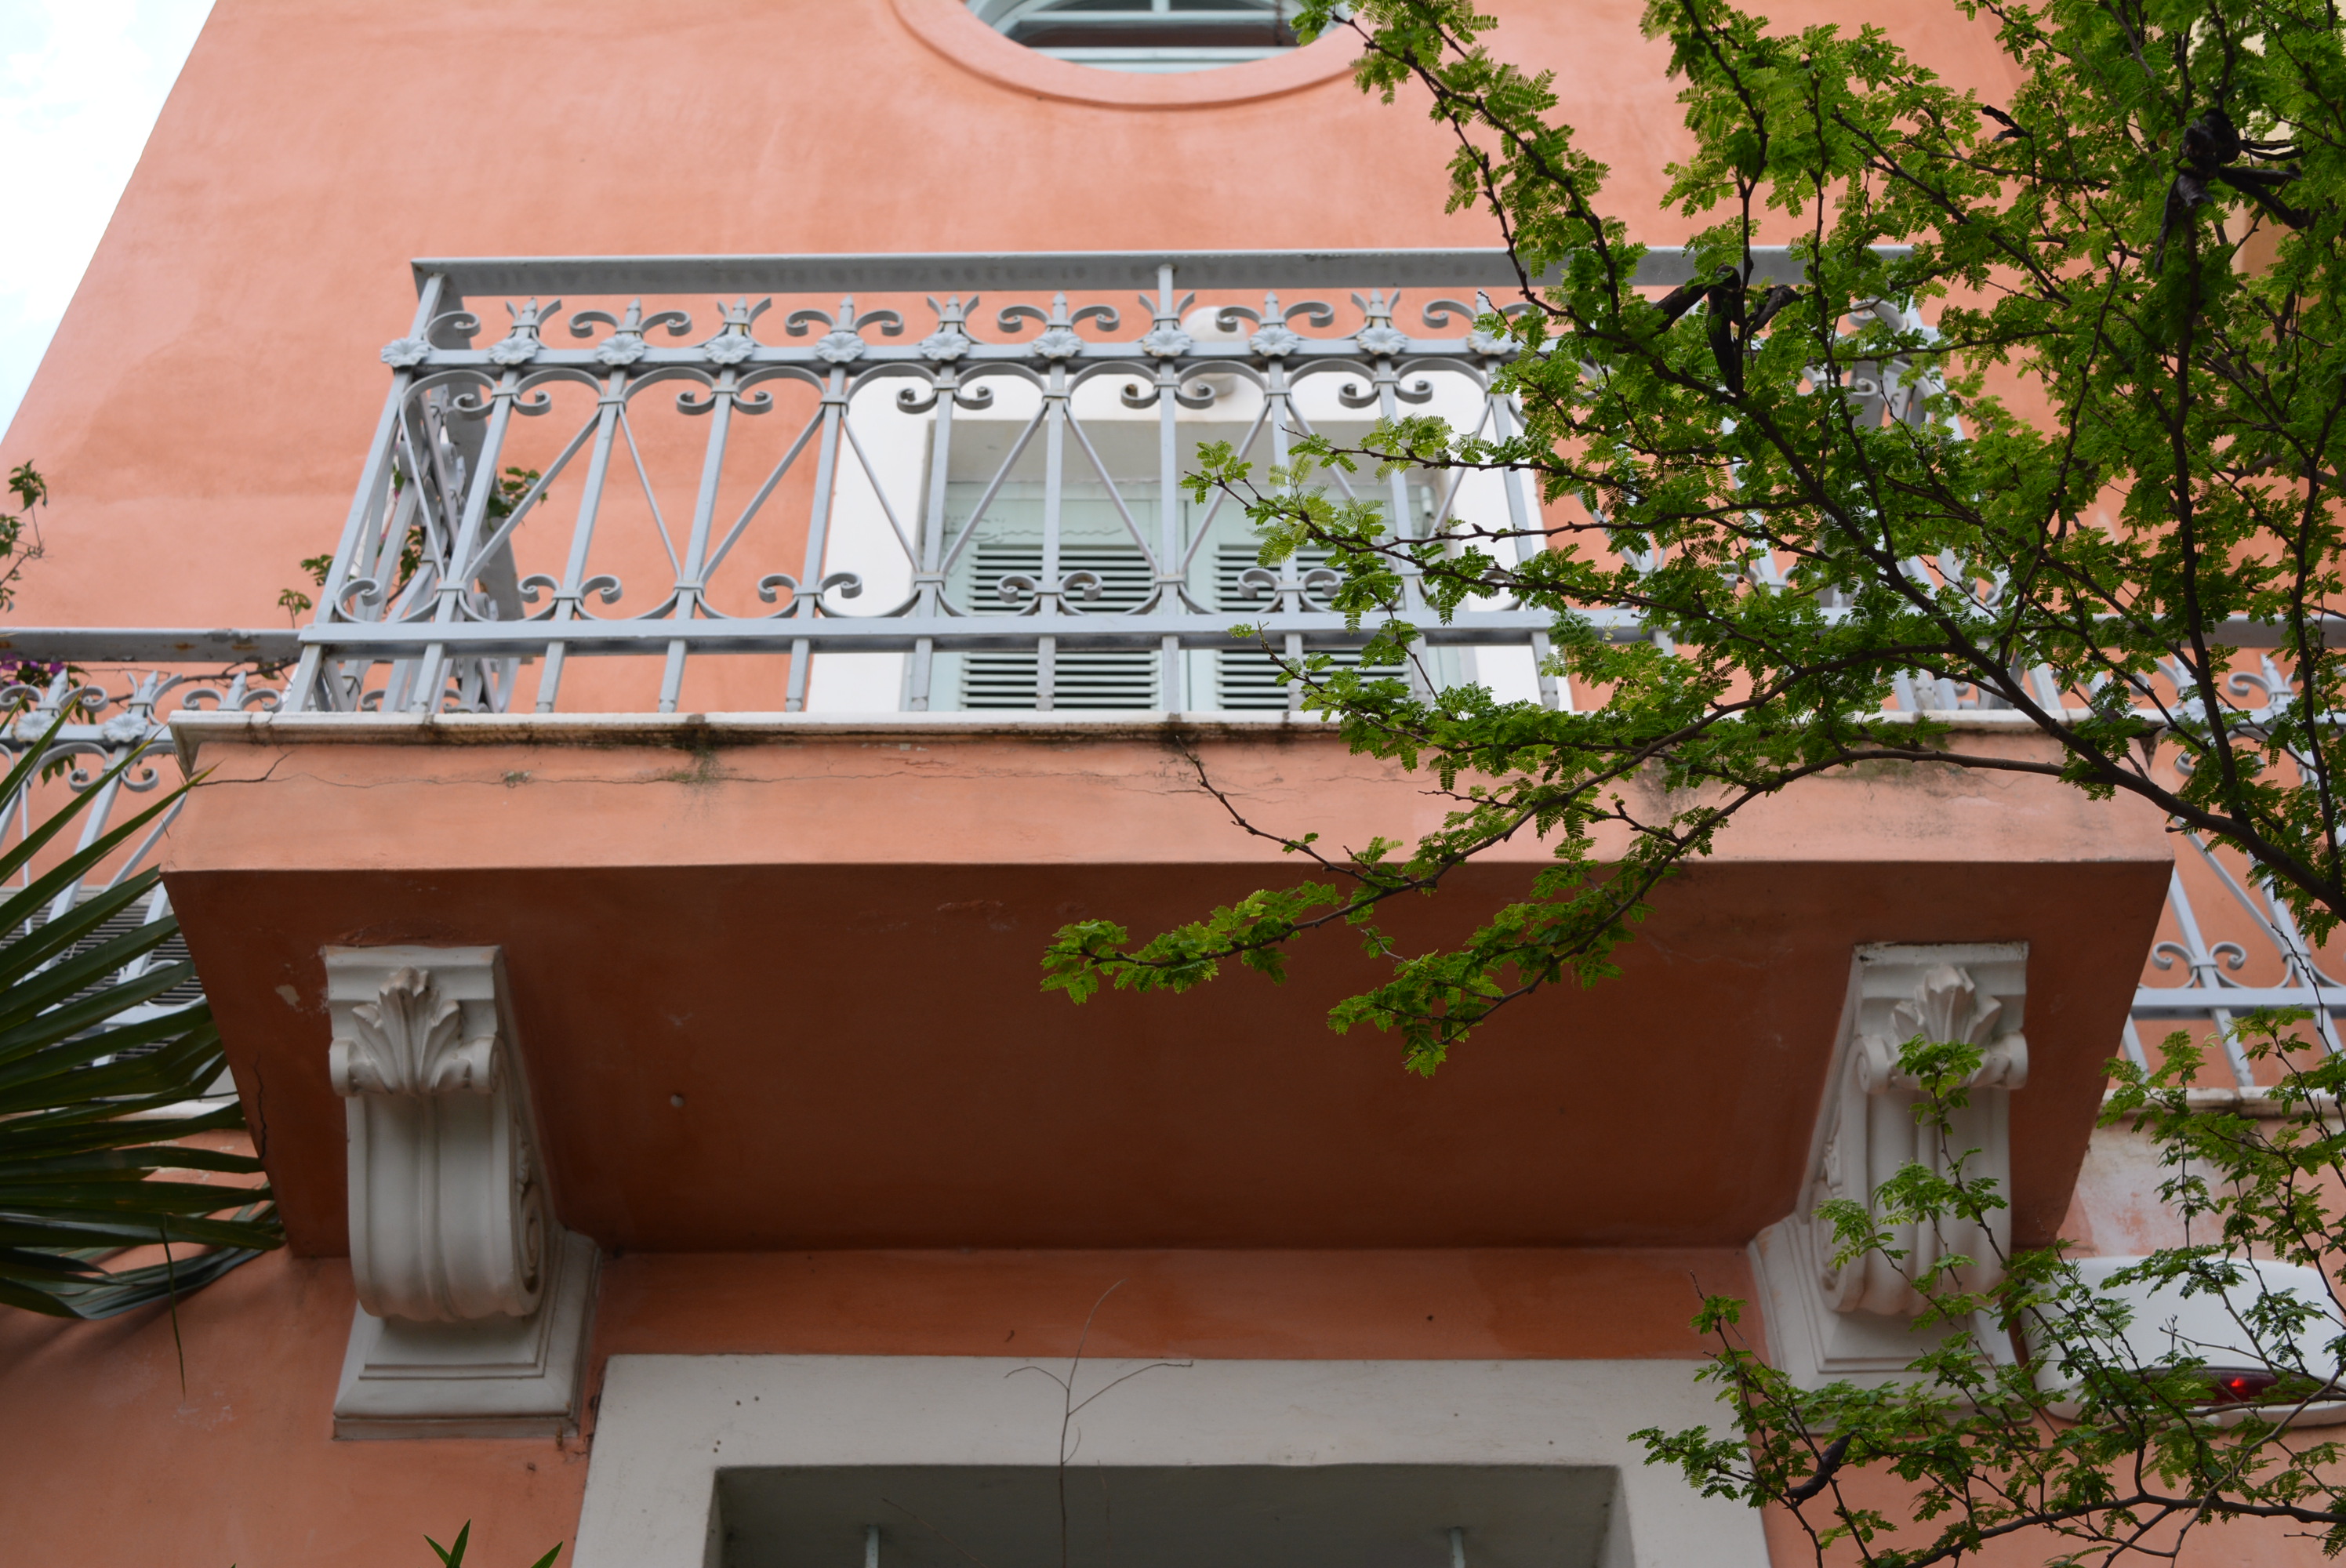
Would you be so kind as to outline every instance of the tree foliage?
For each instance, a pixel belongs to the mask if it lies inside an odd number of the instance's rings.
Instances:
[[[1352,30],[1362,89],[1423,105],[1452,137],[1451,202],[1499,221],[1521,285],[1476,325],[1517,345],[1498,382],[1520,402],[1520,434],[1480,439],[1428,416],[1386,422],[1356,445],[1301,438],[1291,463],[1262,472],[1227,448],[1204,448],[1193,487],[1244,502],[1271,565],[1305,547],[1329,555],[1338,606],[1375,636],[1357,668],[1315,657],[1288,670],[1357,751],[1429,774],[1454,808],[1438,831],[1350,850],[1239,819],[1310,865],[1310,874],[1142,941],[1108,920],[1065,927],[1046,958],[1046,984],[1080,1002],[1104,986],[1184,991],[1234,962],[1277,975],[1300,932],[1348,922],[1390,970],[1331,1017],[1398,1033],[1409,1067],[1431,1073],[1484,1019],[1550,984],[1604,979],[1661,881],[1710,849],[1749,805],[1818,775],[1872,763],[2039,775],[2104,799],[2128,795],[2240,856],[2318,945],[2346,918],[2340,843],[2340,453],[2346,437],[2346,52],[2331,0],[1958,0],[1964,24],[1994,39],[2013,88],[1990,99],[1943,80],[1875,25],[1778,26],[1724,0],[1650,0],[1645,32],[1666,49],[1688,133],[1660,213],[1609,207],[1606,169],[1560,116],[1555,77],[1506,60],[1468,0],[1305,0],[1300,31]],[[1912,1279],[1948,1339],[1890,1387],[1799,1389],[1743,1345],[1732,1300],[1704,1306],[1732,1431],[1642,1434],[1706,1492],[1792,1508],[1819,1546],[1895,1568],[1962,1560],[1991,1542],[2025,1536],[2066,1563],[2164,1552],[2210,1522],[2262,1517],[2346,1546],[2341,1451],[2305,1419],[2341,1395],[2345,1064],[2298,1042],[2286,1014],[2243,1024],[2247,1054],[2284,1070],[2278,1119],[2205,1112],[2188,1098],[2197,1051],[2178,1035],[2156,1072],[2120,1064],[2110,1112],[2155,1140],[2192,1241],[2095,1287],[2056,1249],[1984,1261],[1948,1254]],[[1553,614],[1554,667],[1596,700],[1562,712],[1425,678],[1421,628],[1492,596]],[[1529,535],[1482,523],[1423,533],[1324,488],[1328,467],[1531,473],[1545,504]],[[1845,1260],[1893,1249],[1897,1227],[1974,1223],[2006,1201],[1954,1149],[1828,1215]],[[1454,943],[1412,951],[1386,930],[1383,906],[1526,834],[1553,851],[1528,888]],[[2144,1352],[2128,1332],[2126,1285],[2220,1301],[2239,1343]],[[1948,1139],[1972,1048],[1917,1039],[1905,1047],[1928,1125]],[[1682,223],[1695,280],[1665,295],[1634,283],[1648,236]],[[2042,739],[2035,749],[1990,746],[1939,718],[1958,690]],[[2332,1283],[2325,1301],[2261,1288],[2257,1258],[2310,1263]],[[1912,1506],[1887,1512],[1850,1486],[1860,1472],[1896,1480]],[[1791,245],[1796,276],[1762,275],[1761,243]],[[1983,1340],[2016,1330],[2036,1349],[2020,1367]]]
[[[1184,990],[1233,960],[1277,973],[1280,949],[1302,929],[1351,921],[1392,972],[1333,1016],[1400,1033],[1410,1065],[1426,1072],[1491,1012],[1553,983],[1604,977],[1659,881],[1709,847],[1746,806],[1811,776],[1872,761],[2045,775],[2100,796],[2129,794],[2246,856],[2318,943],[2346,912],[2337,771],[2338,448],[2346,438],[2346,260],[2337,195],[2346,176],[2346,66],[2326,0],[2000,0],[1965,7],[1997,39],[2020,87],[2001,105],[1944,83],[1876,26],[1780,29],[1720,0],[1653,0],[1645,26],[1668,47],[1692,150],[1668,175],[1699,281],[1660,300],[1632,283],[1658,214],[1609,212],[1604,168],[1558,117],[1554,79],[1505,62],[1464,0],[1308,4],[1301,25],[1355,29],[1364,88],[1420,98],[1454,136],[1451,202],[1495,214],[1519,268],[1521,296],[1478,324],[1521,345],[1499,381],[1522,404],[1520,435],[1477,440],[1431,416],[1391,421],[1353,449],[1304,438],[1282,470],[1209,447],[1192,484],[1244,500],[1272,564],[1305,545],[1330,552],[1340,607],[1376,633],[1362,668],[1415,660],[1421,626],[1491,595],[1554,613],[1556,664],[1602,701],[1573,713],[1309,661],[1290,673],[1357,750],[1432,773],[1456,809],[1420,841],[1335,851],[1303,833],[1277,836],[1316,873],[1140,942],[1109,921],[1067,926],[1048,954],[1046,983],[1081,1000],[1101,985]],[[1380,506],[1332,498],[1319,473],[1363,464],[1535,473],[1546,502],[1530,553],[1504,524],[1397,532]],[[1525,833],[1554,850],[1537,881],[1454,946],[1406,952],[1380,925],[1381,906]],[[1971,690],[2055,743],[2058,753],[2019,757],[1890,705],[1899,686]],[[1804,276],[1771,283],[1755,272],[1754,244],[1788,239]]]
[[[12,469],[5,484],[16,505],[16,511],[0,514],[0,613],[14,606],[15,585],[26,565],[45,555],[45,545],[38,527],[37,512],[48,500],[46,482],[28,461]]]
[[[2270,1521],[2335,1554],[2346,1545],[2346,1444],[2337,1438],[2346,1322],[2336,1283],[2346,1264],[2346,1125],[2338,1109],[2346,1061],[2301,1039],[2290,1014],[2266,1013],[2239,1025],[2238,1042],[2251,1060],[2281,1065],[2275,1117],[2208,1109],[2190,1101],[2201,1052],[2181,1033],[2169,1038],[2157,1071],[2120,1062],[2104,1119],[2149,1135],[2166,1173],[2157,1194],[2183,1220],[2187,1240],[2089,1280],[2060,1246],[1979,1260],[1948,1248],[1921,1269],[1891,1242],[1902,1225],[1929,1233],[1984,1222],[2006,1201],[1951,1140],[1978,1047],[1912,1040],[1901,1061],[1924,1089],[1916,1112],[1937,1140],[1944,1176],[1913,1165],[1883,1186],[1872,1205],[1830,1205],[1837,1267],[1869,1254],[1890,1258],[1928,1304],[1916,1321],[1932,1347],[1886,1386],[1802,1388],[1753,1352],[1739,1332],[1740,1301],[1707,1298],[1694,1326],[1718,1346],[1704,1374],[1732,1414],[1731,1431],[1639,1431],[1652,1462],[1675,1463],[1702,1493],[1789,1509],[1823,1561],[1836,1550],[1876,1568],[1962,1563],[1999,1542],[2041,1547],[2047,1564],[2105,1563],[2137,1556],[2170,1559],[2211,1524]],[[2160,1328],[2194,1298],[2215,1306],[2213,1338]],[[2318,1269],[2327,1289],[2302,1293],[2271,1268],[2275,1262]],[[1885,1506],[1882,1485],[1853,1484],[1868,1469],[1889,1477],[1901,1507]],[[2017,1334],[2031,1352],[2018,1364],[1990,1339]]]

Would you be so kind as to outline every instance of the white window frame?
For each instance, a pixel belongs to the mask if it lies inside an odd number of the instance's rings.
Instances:
[[[1720,1407],[1694,1377],[1699,1363],[1666,1360],[1203,1360],[1137,1377],[1084,1411],[1081,1465],[1534,1464],[1611,1467],[1618,1482],[1599,1568],[1647,1568],[1698,1563],[1708,1568],[1768,1568],[1760,1513],[1736,1503],[1698,1497],[1675,1470],[1648,1466],[1628,1433],[1647,1425],[1673,1430],[1716,1421]],[[1056,1460],[1061,1394],[1046,1379],[1006,1376],[1026,1359],[947,1357],[622,1355],[610,1358],[601,1395],[574,1568],[722,1568],[715,1495],[721,1469],[815,1465],[1050,1465]],[[1143,1362],[1086,1361],[1080,1386],[1085,1392]]]

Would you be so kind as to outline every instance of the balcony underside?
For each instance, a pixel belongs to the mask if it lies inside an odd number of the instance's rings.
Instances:
[[[1174,742],[1187,741],[1241,807],[1270,825],[1350,844],[1431,826],[1441,804],[1321,735],[1066,725],[1005,732],[789,723],[709,729],[499,720],[495,730],[412,724],[403,745],[365,718],[197,716],[178,725],[212,774],[172,831],[166,873],[298,1247],[330,1254],[345,1247],[343,1111],[330,1084],[321,947],[402,943],[503,947],[556,1209],[567,1226],[627,1251],[893,1247],[1738,1246],[1792,1207],[1857,943],[2028,942],[2030,1077],[2012,1111],[2017,1237],[2041,1240],[2059,1224],[2168,884],[2171,856],[2157,819],[2031,779],[1891,771],[1813,782],[1764,805],[1662,895],[1616,981],[1534,997],[1473,1040],[1430,1082],[1404,1075],[1392,1037],[1327,1031],[1328,1003],[1377,975],[1348,932],[1302,940],[1287,986],[1237,973],[1185,998],[1106,995],[1079,1009],[1037,989],[1042,946],[1064,921],[1108,916],[1145,933],[1297,871],[1228,822]],[[1420,943],[1520,890],[1543,851],[1515,845],[1393,922]]]

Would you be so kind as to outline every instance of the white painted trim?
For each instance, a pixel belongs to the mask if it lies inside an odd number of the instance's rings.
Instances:
[[[1816,1249],[1824,1244],[1812,1223],[1788,1218],[1760,1232],[1748,1252],[1764,1313],[1770,1362],[1800,1388],[1816,1389],[1839,1380],[1871,1388],[1913,1380],[1911,1363],[1964,1331],[2000,1365],[2017,1363],[2008,1337],[1989,1312],[1975,1313],[1967,1322],[1919,1329],[1914,1319],[1861,1310],[1835,1311],[1826,1306],[1817,1282],[1823,1271]]]
[[[533,1315],[536,1308],[550,1237],[545,1192],[500,948],[393,946],[321,948],[331,1024],[330,1078],[347,1106],[349,1248],[359,1302],[376,1317],[423,1323]]]
[[[1714,1421],[1720,1410],[1691,1362],[1656,1360],[1364,1361],[1204,1360],[1134,1378],[1082,1415],[1084,1464],[1526,1464],[1614,1467],[1622,1506],[1602,1560],[1606,1568],[1767,1568],[1760,1514],[1737,1503],[1698,1498],[1675,1471],[1648,1467],[1628,1433],[1647,1425],[1677,1430]],[[1028,1360],[994,1358],[616,1355],[608,1361],[573,1568],[719,1568],[714,1499],[719,1469],[795,1465],[1053,1464],[1058,1441],[1060,1391],[1045,1378],[1007,1376]],[[1143,1362],[1087,1363],[1080,1386],[1085,1393]]]

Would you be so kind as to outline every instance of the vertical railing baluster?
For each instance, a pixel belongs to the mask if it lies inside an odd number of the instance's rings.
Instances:
[[[1186,542],[1181,536],[1179,438],[1177,424],[1182,373],[1177,359],[1160,359],[1158,369],[1160,479],[1160,542],[1154,565],[1154,601],[1158,614],[1171,613],[1182,608],[1181,579],[1177,571]],[[1188,708],[1179,637],[1168,635],[1161,642],[1157,707],[1167,711]],[[1179,327],[1174,293],[1175,269],[1170,262],[1158,266],[1157,323]]]
[[[491,412],[477,463],[470,475],[461,523],[447,555],[447,574],[438,585],[433,622],[451,626],[458,620],[468,577],[465,568],[480,543],[489,504],[496,494],[495,475],[515,403],[520,394],[521,367],[505,368],[491,398]],[[447,644],[437,641],[428,644],[416,671],[414,688],[406,704],[413,711],[436,712],[447,659]]]
[[[923,523],[913,614],[922,618],[943,614],[943,555],[947,510],[954,410],[959,396],[959,377],[950,362],[937,366],[933,382],[934,420],[932,432],[930,487]],[[908,711],[924,712],[930,709],[934,646],[933,637],[917,638],[907,669],[905,707]]]
[[[410,367],[394,368],[392,386],[386,397],[350,510],[313,616],[313,626],[330,624],[336,616],[336,607],[378,490],[387,484],[393,437],[413,376]],[[320,674],[323,645],[306,645],[289,684],[284,705],[288,712],[304,711]],[[427,335],[444,290],[444,274],[434,273],[425,277],[412,321],[410,338],[423,340]]]
[[[2170,874],[2168,909],[2176,920],[2194,984],[2212,993],[2221,983],[2218,965],[2207,944],[2178,867]],[[2243,1088],[2254,1086],[2253,1070],[2231,1029],[2232,1013],[2228,1008],[2210,1008],[2210,1019],[2220,1036],[2238,1086]]]
[[[358,551],[344,575],[345,590],[334,596],[342,618],[354,621],[381,621],[388,589],[383,584],[387,563],[394,568],[401,554],[390,541],[404,541],[406,527],[420,508],[420,484],[400,482],[403,470],[413,470],[412,454],[403,465],[401,453],[405,447],[405,421],[401,420],[393,433],[386,478],[389,505],[383,489],[377,490],[366,525],[361,529]],[[322,661],[313,691],[332,711],[355,711],[363,700],[364,677],[373,660],[365,657],[347,661],[328,657]],[[348,601],[347,583],[361,578],[378,584],[373,608],[362,605],[355,614],[341,608]]]
[[[1272,468],[1283,469],[1290,461],[1290,391],[1286,375],[1284,355],[1270,359],[1265,389],[1270,416],[1266,422],[1270,433]],[[1273,600],[1274,607],[1300,615],[1308,608],[1301,565],[1291,552],[1280,564],[1280,587]],[[1287,682],[1284,703],[1290,711],[1300,711],[1307,690],[1300,675],[1307,649],[1301,631],[1290,630],[1283,636],[1284,661],[1298,673]],[[1266,297],[1265,325],[1281,325],[1277,295],[1272,292]]]
[[[98,792],[84,811],[82,827],[76,841],[76,853],[87,850],[106,831],[122,783],[120,775],[96,786]],[[70,912],[78,901],[85,879],[76,879],[55,895],[46,919],[52,922]],[[105,759],[105,767],[109,769],[118,759],[109,752]],[[133,750],[143,748],[144,741],[133,742]]]
[[[617,439],[619,417],[625,406],[628,372],[625,367],[612,368],[598,396],[597,427],[586,473],[567,559],[550,614],[552,622],[558,626],[582,613],[586,575],[607,479],[609,460]],[[556,636],[549,640],[535,702],[536,712],[555,712],[566,657],[566,643]]]
[[[1394,564],[1401,583],[1401,615],[1409,616],[1423,609],[1425,604],[1421,573],[1407,546],[1418,536],[1409,504],[1409,489],[1405,471],[1397,464],[1387,477],[1391,520],[1390,535],[1400,550]],[[1376,354],[1372,379],[1381,419],[1389,423],[1398,421],[1399,374],[1391,352]],[[1421,641],[1403,658],[1404,675],[1411,696],[1421,700],[1432,695],[1432,681],[1423,663],[1432,652]],[[1368,312],[1372,330],[1380,324],[1392,332],[1391,313],[1398,308],[1402,290],[1396,287],[1389,298],[1372,291]]]
[[[2284,988],[2305,992],[2304,1003],[2311,1013],[2325,1047],[2334,1053],[2340,1049],[2337,1031],[2323,993],[2321,974],[2311,963],[2311,951],[2288,906],[2267,887],[2259,887],[2253,894],[2219,858],[2202,834],[2193,830],[2185,834],[2201,860],[2273,946],[2284,967]]]
[[[1545,548],[1545,537],[1535,534],[1532,523],[1532,510],[1523,492],[1525,477],[1520,468],[1511,465],[1500,474],[1518,565],[1529,563]],[[1572,711],[1568,682],[1560,682],[1551,669],[1552,643],[1545,630],[1532,633],[1529,641],[1535,663],[1541,701],[1545,707]],[[1515,435],[1511,398],[1491,381],[1484,384],[1494,438],[1503,444]],[[1478,296],[1478,302],[1487,306],[1487,300]],[[1494,366],[1487,374],[1496,377]]]
[[[1061,592],[1061,536],[1066,423],[1070,392],[1064,360],[1053,360],[1045,392],[1045,478],[1042,559],[1035,607],[1037,614],[1050,614],[1063,609],[1065,597]],[[1056,670],[1056,637],[1039,636],[1036,644],[1036,711],[1049,711],[1055,705]],[[1054,315],[1065,315],[1063,295]]]
[[[345,580],[360,577],[373,579],[377,561],[384,553],[383,538],[406,503],[406,487],[401,483],[398,457],[398,433],[395,426],[391,433],[389,459],[384,465],[383,483],[359,494],[365,505],[365,515],[357,532],[355,551],[347,566]]]
[[[729,425],[739,391],[739,372],[730,366],[721,369],[710,396],[710,430],[704,447],[704,462],[688,530],[687,545],[676,585],[673,614],[682,631],[668,643],[658,702],[660,713],[677,711],[688,654],[690,622],[697,618],[705,587],[704,576],[713,520],[729,437]]]
[[[2312,951],[2286,903],[2268,887],[2258,890],[2269,913],[2267,920],[2280,952],[2292,985],[2303,987],[2309,992],[2308,1007],[2323,1044],[2331,1054],[2340,1054],[2341,1046],[2338,1029],[2331,1010],[2334,998],[2324,994],[2325,979],[2311,962]]]
[[[821,399],[822,429],[819,440],[817,470],[800,590],[790,607],[794,616],[811,620],[817,612],[829,530],[835,498],[841,426],[846,412],[846,369],[836,364],[830,369]],[[793,641],[784,710],[793,712],[804,710],[812,658],[812,640],[802,636]]]

